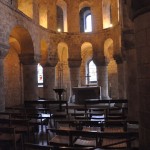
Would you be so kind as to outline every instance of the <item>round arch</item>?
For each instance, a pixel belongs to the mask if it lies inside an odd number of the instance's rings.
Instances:
[[[114,53],[114,43],[112,39],[110,38],[109,38],[105,40],[104,45],[104,56],[107,58],[108,62],[107,71],[108,69],[108,75],[109,95],[112,98],[118,98],[118,75],[117,66],[116,62],[113,57]]]
[[[81,56],[82,60],[80,69],[80,73],[81,77],[80,76],[81,80],[81,85],[85,85],[89,83],[89,79],[91,79],[87,76],[89,76],[89,67],[88,69],[89,65],[89,61],[92,60],[93,56],[93,48],[91,43],[89,42],[84,42],[81,46]]]
[[[63,31],[66,32],[68,31],[67,18],[67,5],[65,1],[63,0],[57,0],[57,4],[56,2],[57,7],[60,7],[62,9],[63,13],[62,16],[63,14]]]
[[[36,74],[30,78],[30,76],[34,70],[31,73],[30,66],[32,66],[27,64],[33,64],[35,63],[34,54],[34,48],[32,39],[28,30],[21,26],[17,25],[13,27],[9,33],[7,38],[9,42],[10,48],[7,55],[4,60],[4,73],[6,88],[6,96],[5,100],[6,106],[9,106],[18,105],[22,104],[24,99],[25,99],[26,92],[31,90],[27,88],[29,87],[33,88],[33,87],[29,85],[34,85],[36,86],[37,81]],[[31,95],[33,95],[37,96],[36,89],[35,87],[35,92],[34,89]],[[34,80],[30,81],[28,80],[32,78]],[[28,75],[28,79],[27,77]]]
[[[8,106],[19,105],[23,103],[23,94],[24,96],[23,87],[23,75],[22,66],[20,62],[23,61],[25,63],[33,62],[34,58],[34,52],[33,43],[30,35],[28,31],[28,30],[21,26],[17,25],[16,26],[12,28],[8,37],[8,41],[10,46],[10,48],[7,55],[4,60],[4,77],[6,88],[5,102],[6,106]],[[21,61],[20,60],[20,58],[22,58]],[[13,88],[12,86],[13,84]]]
[[[88,1],[83,1],[85,2],[81,2],[79,5],[79,12],[82,8],[87,7],[91,7],[91,3]]]
[[[30,33],[29,34],[28,30],[21,26],[15,26],[12,30],[10,34],[10,37],[12,37],[18,41],[20,45],[21,49],[21,54],[34,54],[34,50],[33,43]]]

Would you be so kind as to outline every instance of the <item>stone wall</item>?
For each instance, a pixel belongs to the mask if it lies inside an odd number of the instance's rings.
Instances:
[[[23,91],[21,83],[22,83],[22,75],[20,63],[18,56],[18,55],[15,49],[11,48],[9,51],[9,52],[4,61],[4,68],[5,90],[5,101],[6,107],[17,105],[23,104],[22,103],[22,93]]]
[[[67,13],[68,19],[68,33],[57,33],[55,26],[55,14],[52,14],[56,11],[51,12],[48,9],[48,28],[44,28],[39,25],[39,14],[39,9],[37,1],[32,4],[34,10],[32,15],[27,16],[15,7],[16,5],[11,5],[11,3],[0,1],[0,20],[2,20],[0,23],[0,41],[4,44],[9,45],[9,41],[10,37],[12,37],[19,42],[21,53],[25,60],[21,60],[21,63],[26,63],[30,64],[35,63],[39,63],[40,61],[39,57],[42,53],[41,52],[41,41],[45,41],[48,46],[47,51],[48,55],[43,62],[50,63],[51,59],[49,55],[50,52],[57,53],[57,47],[60,42],[65,42],[68,47],[68,59],[72,60],[78,64],[81,59],[81,47],[84,42],[90,42],[93,48],[93,55],[96,56],[96,59],[100,59],[103,57],[104,41],[110,37],[114,42],[114,51],[120,54],[119,43],[120,25],[116,23],[114,27],[103,30],[102,27],[102,22],[98,23],[102,18],[102,16],[99,16],[99,9],[102,9],[100,4],[97,8],[96,3],[100,2],[97,0],[92,1],[88,0],[88,4],[93,9],[91,9],[94,16],[94,25],[93,23],[94,32],[90,33],[79,33],[79,8],[87,5],[86,1],[76,1],[75,3],[71,3],[67,0],[66,3],[68,9]],[[22,89],[21,85],[25,85],[22,80],[22,84],[20,82],[20,88],[18,84],[12,92],[16,93]],[[49,6],[50,4],[53,11],[57,1],[50,0]],[[6,91],[9,91],[11,87],[9,87],[7,83],[8,83],[7,79],[4,81],[6,82],[5,87]],[[65,81],[70,93],[70,84],[66,77]],[[67,68],[68,71],[64,73],[69,75],[69,68]],[[7,69],[7,62],[4,66],[5,70]],[[22,100],[17,100],[16,101],[21,104]],[[73,68],[69,66],[71,70],[75,70]],[[26,2],[28,7],[29,1]],[[25,94],[23,91],[21,95]],[[8,72],[7,75],[11,75]],[[75,79],[74,81],[80,81]],[[73,83],[77,85],[79,83]],[[78,68],[81,66],[79,64]],[[81,6],[81,2],[83,5]],[[10,101],[10,105],[12,104]],[[19,70],[18,75],[19,77]],[[72,14],[69,13],[72,12]],[[18,96],[21,97],[23,96]],[[14,100],[9,100],[12,101]],[[13,85],[13,81],[12,82]]]

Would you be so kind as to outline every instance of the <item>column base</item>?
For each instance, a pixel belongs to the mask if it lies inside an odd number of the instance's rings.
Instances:
[[[103,100],[108,100],[113,99],[108,96],[101,96],[100,99]]]

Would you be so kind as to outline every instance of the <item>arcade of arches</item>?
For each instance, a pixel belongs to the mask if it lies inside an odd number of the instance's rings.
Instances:
[[[150,46],[149,42],[150,38],[150,0],[144,0],[70,0],[0,0],[0,88],[0,111],[4,111],[5,107],[23,104],[24,100],[35,100],[41,97],[48,99],[54,99],[56,96],[53,90],[54,87],[61,87],[66,89],[66,93],[65,98],[69,99],[72,95],[71,87],[91,85],[101,86],[101,93],[102,99],[110,99],[127,98],[128,102],[129,112],[128,116],[129,120],[139,121],[140,127],[139,131],[140,135],[140,148],[146,150],[150,148],[150,122],[148,118],[150,117],[150,91],[150,58]],[[37,67],[39,63],[42,67],[43,71],[43,81],[42,86],[38,87],[38,74]],[[88,78],[90,71],[89,64],[92,60],[95,70],[95,81],[93,82]]]

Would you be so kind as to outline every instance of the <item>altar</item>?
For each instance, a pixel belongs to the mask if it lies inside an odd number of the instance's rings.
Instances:
[[[75,98],[74,102],[78,104],[83,104],[85,99],[100,99],[100,91],[101,91],[99,86],[85,86],[83,87],[74,87],[72,88],[73,94]]]

